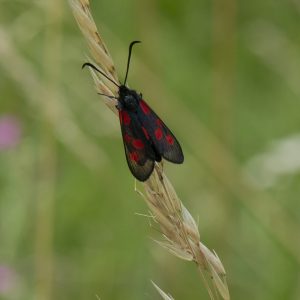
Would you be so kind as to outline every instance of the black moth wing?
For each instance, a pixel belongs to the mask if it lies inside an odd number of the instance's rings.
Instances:
[[[147,180],[151,174],[153,170],[156,157],[154,150],[151,145],[150,141],[147,140],[143,131],[137,115],[133,112],[127,110],[121,109],[119,113],[120,122],[122,135],[126,158],[129,168],[134,177],[141,181]]]
[[[157,115],[148,105],[144,100],[140,99],[139,102],[139,106],[137,110],[137,115],[139,120],[142,125],[146,135],[149,135],[154,146],[156,151],[165,159],[171,162],[179,164],[184,161],[184,156],[180,145],[176,138],[171,131]]]

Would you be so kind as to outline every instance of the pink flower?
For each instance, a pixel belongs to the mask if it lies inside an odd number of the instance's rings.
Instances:
[[[0,295],[6,294],[14,288],[16,284],[17,279],[17,275],[14,270],[9,267],[4,265],[0,265]]]
[[[9,149],[14,147],[20,142],[21,136],[21,126],[19,121],[15,116],[9,115],[2,115],[0,118],[0,151],[3,150]]]

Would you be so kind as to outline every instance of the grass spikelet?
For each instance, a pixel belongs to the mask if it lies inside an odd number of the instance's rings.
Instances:
[[[174,300],[174,298],[170,295],[166,294],[163,290],[152,281],[151,281],[156,290],[158,291],[161,296],[164,300]]]
[[[202,275],[209,293],[212,299],[218,299],[215,293],[216,289],[224,299],[230,299],[228,288],[226,282],[226,272],[219,258],[216,253],[209,250],[200,240],[200,235],[196,223],[190,213],[184,206],[178,197],[172,185],[164,173],[161,164],[157,164],[154,173],[144,185],[146,193],[144,198],[154,218],[155,222],[159,224],[162,233],[165,240],[156,242],[165,248],[171,253],[182,259],[193,261],[197,264],[199,270]]]
[[[226,275],[225,270],[219,258],[216,253],[211,251],[201,242],[197,224],[189,212],[184,206],[178,197],[172,185],[164,173],[162,163],[157,163],[155,167],[154,171],[150,178],[144,183],[145,193],[138,191],[143,197],[152,215],[154,220],[160,227],[163,237],[163,241],[157,241],[158,244],[165,248],[171,253],[182,259],[195,262],[202,277],[211,299],[218,299],[220,294],[223,299],[230,299],[229,292],[226,281]],[[118,78],[116,74],[112,59],[98,31],[91,14],[88,0],[70,0],[70,4],[72,8],[74,16],[89,46],[93,59],[99,68],[108,76],[118,83]],[[91,73],[95,83],[97,92],[104,94],[118,96],[117,92],[117,88],[104,78],[99,77],[92,69]],[[117,115],[117,110],[115,106],[117,102],[104,97],[105,104]],[[165,294],[168,298],[164,299],[173,299]]]

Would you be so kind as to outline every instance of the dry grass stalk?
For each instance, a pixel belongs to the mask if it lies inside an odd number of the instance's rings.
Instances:
[[[200,236],[197,225],[191,215],[179,199],[173,187],[163,171],[162,164],[156,164],[153,174],[144,184],[146,195],[139,192],[147,203],[155,222],[159,224],[164,240],[157,243],[166,248],[173,254],[182,259],[195,262],[201,274],[211,299],[218,299],[220,294],[223,299],[230,299],[228,288],[226,282],[226,275],[224,267],[215,252],[210,251],[200,240]],[[89,46],[91,53],[96,64],[107,76],[111,77],[114,81],[119,82],[117,77],[112,59],[106,47],[97,30],[91,14],[88,0],[69,0],[76,20]],[[92,69],[91,71],[98,93],[117,96],[117,88],[104,78],[99,77]],[[104,97],[105,104],[117,115],[116,102]]]
[[[174,298],[170,295],[166,294],[163,290],[152,281],[151,281],[156,290],[157,290],[164,300],[174,300]]]

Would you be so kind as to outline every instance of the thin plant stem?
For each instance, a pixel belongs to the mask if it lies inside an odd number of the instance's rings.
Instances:
[[[53,224],[55,201],[56,155],[56,142],[50,125],[46,120],[41,119],[40,142],[38,149],[38,171],[37,192],[36,223],[36,290],[35,295],[36,299],[41,299],[48,300],[52,299],[52,288],[54,272],[53,235]],[[48,26],[45,35],[45,42],[44,67],[47,87],[47,94],[42,95],[45,102],[46,110],[50,115],[53,110],[53,105],[51,99],[57,97],[57,86],[59,75],[59,59],[61,43],[60,25],[62,16],[62,8],[59,0],[48,1],[46,5],[46,16],[48,21],[51,26]]]

